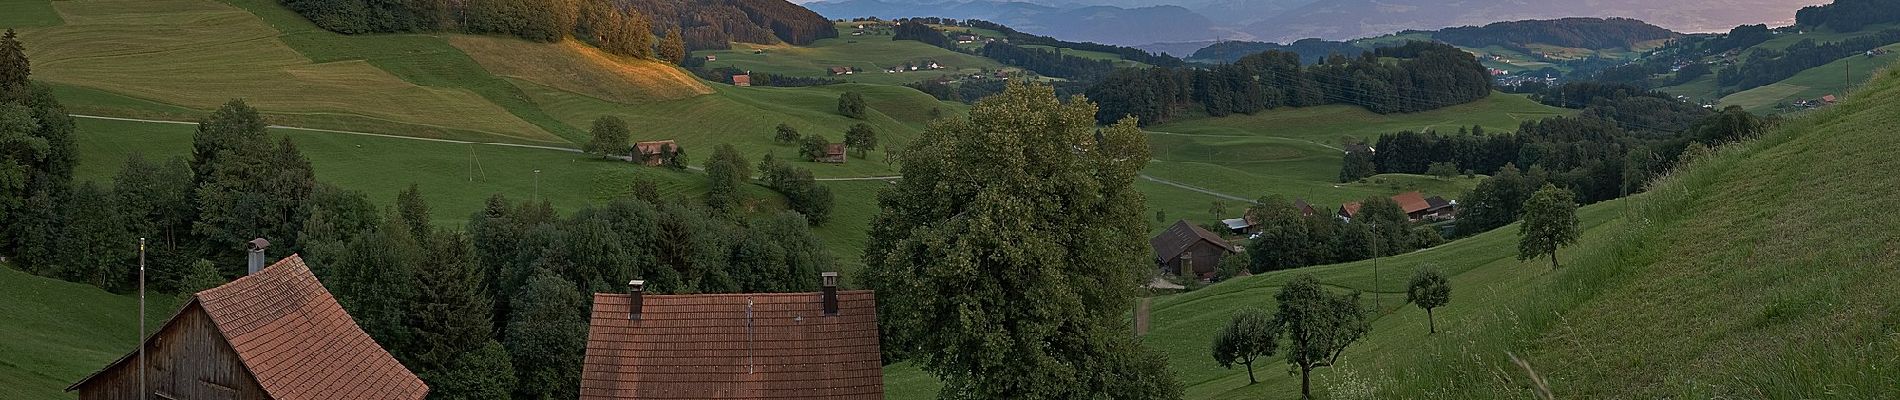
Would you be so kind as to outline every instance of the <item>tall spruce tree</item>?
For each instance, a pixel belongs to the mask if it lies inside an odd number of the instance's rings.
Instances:
[[[571,282],[543,268],[527,279],[522,289],[510,301],[513,312],[507,325],[505,345],[511,355],[517,376],[516,399],[569,399],[578,397],[578,386],[588,327],[585,314],[586,300]]]
[[[409,352],[420,377],[430,384],[434,397],[476,399],[507,395],[513,388],[494,388],[487,378],[471,379],[495,372],[489,369],[487,356],[479,353],[488,342],[492,341],[493,329],[490,298],[483,291],[483,279],[475,261],[469,241],[460,232],[445,230],[428,235],[426,254],[414,271],[416,275],[414,304],[409,308],[407,325],[413,342]]]
[[[1048,85],[1012,84],[1003,93],[977,102],[967,119],[938,121],[916,140],[918,148],[934,149],[902,158],[904,177],[879,196],[879,209],[864,256],[871,286],[880,292],[880,319],[888,347],[915,351],[916,363],[945,382],[945,392],[973,399],[1164,399],[1180,397],[1180,388],[1159,356],[1140,346],[1123,315],[1132,307],[1141,272],[1149,268],[1141,196],[1132,186],[1150,151],[1132,118],[1098,131],[1094,121],[1097,107],[1084,101],[1061,102]]]

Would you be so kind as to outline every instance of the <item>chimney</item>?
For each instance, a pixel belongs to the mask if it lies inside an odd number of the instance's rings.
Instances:
[[[644,280],[631,280],[629,283],[630,306],[629,317],[630,320],[640,320],[642,312],[644,284]]]
[[[824,272],[821,274],[822,284],[822,291],[823,313],[826,316],[834,316],[838,315],[838,308],[837,287],[838,273],[834,272]]]
[[[248,256],[248,263],[247,275],[254,275],[264,268],[266,259],[265,250],[269,247],[270,242],[263,238],[257,238],[247,242]]]

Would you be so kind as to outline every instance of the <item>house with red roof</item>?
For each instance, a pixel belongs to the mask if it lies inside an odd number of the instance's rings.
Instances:
[[[841,164],[846,162],[847,158],[847,145],[840,143],[830,143],[825,146],[824,151],[825,155],[817,160],[820,162]]]
[[[165,323],[140,343],[144,353],[131,352],[67,388],[83,400],[106,399],[274,399],[278,400],[357,399],[421,400],[430,388],[363,331],[296,254],[263,268],[262,239],[253,242],[252,273],[229,283],[197,293]]]
[[[1421,192],[1413,191],[1392,196],[1391,198],[1407,216],[1409,220],[1414,221],[1433,219],[1446,219],[1455,218],[1455,212],[1456,202],[1447,200],[1439,196],[1425,197]],[[1357,216],[1362,206],[1359,202],[1343,204],[1337,215],[1348,220]]]
[[[638,157],[635,161],[640,162],[647,166],[657,166],[661,165],[674,154],[683,150],[674,140],[660,140],[658,141],[645,141],[634,143],[634,154]]]
[[[883,380],[874,293],[868,290],[838,291],[835,271],[822,274],[822,292],[661,295],[645,293],[644,281],[630,281],[628,293],[596,293],[594,297],[580,384],[580,400],[635,399],[883,399]]]

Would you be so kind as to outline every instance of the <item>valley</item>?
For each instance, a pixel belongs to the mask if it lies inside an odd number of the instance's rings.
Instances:
[[[636,0],[619,7],[565,9],[555,0],[454,18],[523,18],[536,12],[567,19],[552,38],[523,23],[510,32],[460,22],[341,33],[299,8],[334,0],[29,0],[0,4],[0,29],[12,28],[31,63],[31,87],[0,85],[0,398],[78,398],[69,388],[137,346],[137,297],[115,273],[135,265],[125,239],[160,231],[145,321],[163,327],[180,308],[207,307],[186,288],[248,279],[230,230],[232,209],[279,232],[268,258],[299,251],[343,318],[387,351],[433,398],[610,398],[597,367],[707,361],[692,376],[765,375],[777,380],[816,365],[856,368],[805,382],[924,400],[962,389],[970,398],[1888,398],[1900,394],[1900,217],[1866,212],[1896,202],[1900,178],[1888,176],[1900,108],[1900,42],[1738,85],[1743,68],[1817,46],[1875,39],[1900,21],[1846,30],[1795,24],[1733,49],[1707,50],[1747,33],[1699,33],[1710,25],[1793,14],[1796,5],[1760,0],[1718,13],[1697,1],[1643,20],[1576,18],[1556,21],[1493,20],[1625,13],[1621,3],[1589,8],[1479,6],[1467,11],[1402,1],[1350,16],[1333,11],[1352,2],[1101,0],[1086,4],[1000,3],[909,4],[910,0],[736,0],[727,6]],[[1315,282],[1338,327],[1362,329],[1311,371],[1310,387],[1284,362],[1299,338],[1272,337],[1280,352],[1224,369],[1209,344],[1242,311],[1316,306],[1275,297]],[[1548,192],[1572,214],[1568,242],[1526,251],[1546,212],[1529,210]],[[1430,267],[1448,279],[1453,301],[1430,312],[1407,299],[1415,272]],[[1236,34],[1280,43],[1221,40],[1176,57],[1121,46]],[[601,335],[694,344],[600,360]],[[743,398],[793,389],[671,381],[673,393]],[[1214,259],[1162,260],[1163,241],[1188,229],[1190,240],[1215,243]],[[818,353],[827,363],[771,363],[754,372],[754,337],[824,329],[769,340],[759,357]],[[996,19],[1004,23],[855,19],[867,15]],[[1195,13],[1257,6],[1273,11],[1211,19]],[[617,34],[651,40],[631,52],[611,45]],[[1549,74],[1534,85],[1504,85],[1501,76]],[[1168,30],[1175,36],[1110,31],[1124,24]],[[822,192],[822,221],[806,225],[811,197]],[[48,189],[50,176],[70,176],[70,187]],[[1709,65],[1699,78],[1681,74],[1684,65]],[[1315,52],[1365,51],[1327,61]]]

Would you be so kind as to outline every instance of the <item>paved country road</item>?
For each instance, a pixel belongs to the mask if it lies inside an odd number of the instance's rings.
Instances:
[[[480,142],[381,134],[365,132],[337,130],[277,125],[269,125],[268,128],[365,136],[395,139],[412,140],[446,143],[499,146],[538,149],[576,153],[584,153],[579,149],[564,147],[492,142]],[[77,118],[132,122],[189,125],[197,125],[197,122],[144,119],[101,116],[77,114],[68,115]],[[815,178],[816,181],[848,181],[891,180],[900,179],[902,176],[874,176],[868,177]],[[693,166],[687,167],[698,172],[703,167]],[[627,161],[629,157],[618,157]]]
[[[1146,180],[1183,189],[1205,194],[1229,200],[1244,202],[1252,202],[1253,200],[1237,196],[1217,192],[1207,189],[1181,183],[1158,178],[1141,173],[1140,177]]]

